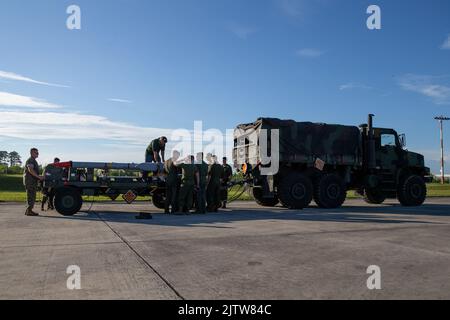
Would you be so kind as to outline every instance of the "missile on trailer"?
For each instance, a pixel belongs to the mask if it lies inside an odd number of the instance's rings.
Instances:
[[[85,162],[71,161],[69,162],[62,162],[54,165],[58,167],[73,168],[98,169],[118,169],[127,170],[146,171],[150,172],[151,171],[160,171],[164,168],[162,163],[151,163],[149,162],[137,164],[138,163],[118,163],[96,162]]]

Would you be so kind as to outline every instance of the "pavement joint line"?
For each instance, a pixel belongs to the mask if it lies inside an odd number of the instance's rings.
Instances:
[[[181,300],[185,300],[185,298],[176,290],[174,286],[157,271],[142,255],[141,256],[126,239],[120,235],[120,233],[113,229],[110,224],[106,221],[95,211],[90,211],[93,213],[104,223],[105,223],[108,228],[125,244],[126,244],[131,251],[147,266],[173,291]]]

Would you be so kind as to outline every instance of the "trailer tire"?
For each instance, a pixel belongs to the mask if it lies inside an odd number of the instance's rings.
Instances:
[[[363,198],[366,203],[373,204],[382,204],[386,199],[386,195],[378,188],[365,188],[363,192]]]
[[[275,196],[272,198],[266,198],[262,197],[262,189],[258,187],[254,188],[252,188],[252,193],[256,203],[261,206],[266,207],[272,207],[276,206],[279,202],[279,200],[277,196]]]
[[[400,203],[404,206],[418,206],[422,205],[426,198],[427,192],[426,186],[424,181],[421,176],[415,175],[411,175],[401,180],[399,185],[397,197]]]
[[[152,202],[155,207],[159,209],[165,209],[165,203],[166,199],[164,193],[160,192],[154,192],[152,196]]]
[[[284,207],[291,209],[300,209],[304,208],[308,206],[312,200],[313,194],[313,186],[310,178],[300,173],[292,172],[282,178],[279,184],[278,192],[278,196],[281,203]]]
[[[343,180],[339,175],[335,174],[327,174],[322,176],[316,181],[314,191],[314,199],[317,205],[321,208],[337,208],[341,207],[344,202],[346,198],[346,188],[345,184]]]
[[[54,206],[57,212],[65,216],[71,216],[77,213],[81,209],[83,202],[80,192],[75,188],[69,187],[65,187],[57,190],[55,195],[54,202]]]

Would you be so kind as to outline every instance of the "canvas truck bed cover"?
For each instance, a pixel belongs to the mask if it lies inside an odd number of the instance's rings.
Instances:
[[[261,129],[279,129],[279,149],[281,162],[289,162],[314,163],[318,157],[328,164],[357,165],[361,165],[361,139],[359,127],[351,126],[306,122],[297,122],[293,120],[283,120],[275,118],[260,118],[252,123],[242,124],[236,127],[239,131],[249,133],[253,131],[259,133]],[[270,137],[269,130],[267,135]]]

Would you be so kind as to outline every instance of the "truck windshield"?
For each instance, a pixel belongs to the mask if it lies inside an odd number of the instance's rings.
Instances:
[[[382,134],[381,137],[381,145],[382,147],[389,146],[396,146],[396,139],[394,134]]]

